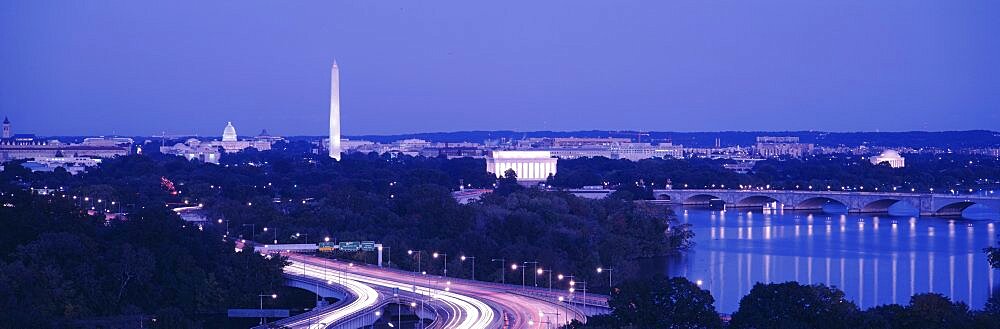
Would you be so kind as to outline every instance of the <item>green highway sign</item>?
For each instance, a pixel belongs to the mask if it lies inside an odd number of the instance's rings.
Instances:
[[[364,251],[374,251],[375,249],[375,242],[373,241],[362,241],[361,244],[361,249]]]
[[[318,243],[318,250],[322,252],[331,252],[337,247],[337,243],[331,242],[322,242]]]
[[[350,252],[354,252],[360,250],[361,246],[360,242],[354,241],[350,241],[346,242],[340,242],[339,247],[340,251]]]

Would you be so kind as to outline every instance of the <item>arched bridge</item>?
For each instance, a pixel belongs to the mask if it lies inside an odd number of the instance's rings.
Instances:
[[[720,199],[730,208],[743,208],[760,207],[773,202],[781,204],[785,210],[818,210],[828,203],[842,203],[851,213],[887,213],[890,206],[900,202],[904,202],[919,210],[920,214],[924,216],[959,217],[966,208],[975,204],[980,204],[995,210],[1000,210],[1000,197],[963,195],[862,192],[818,191],[783,190],[738,190],[716,189],[674,189],[669,190],[654,190],[654,198],[661,200],[671,200],[671,202],[687,205],[703,205],[714,199]]]

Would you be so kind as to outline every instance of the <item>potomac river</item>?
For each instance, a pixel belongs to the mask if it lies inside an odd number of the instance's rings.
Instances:
[[[998,231],[997,213],[984,210],[969,209],[966,214],[979,220],[906,216],[912,209],[892,210],[896,216],[879,216],[843,213],[843,209],[829,209],[825,212],[784,211],[779,209],[737,210],[718,210],[676,206],[675,210],[680,222],[692,224],[696,245],[684,255],[659,262],[663,273],[673,276],[684,276],[712,292],[719,312],[730,313],[737,311],[739,300],[758,282],[779,282],[822,283],[839,288],[862,309],[882,304],[897,303],[907,305],[910,295],[926,292],[940,293],[980,310],[991,293],[1000,293],[1000,270],[991,270],[982,249],[996,244]]]

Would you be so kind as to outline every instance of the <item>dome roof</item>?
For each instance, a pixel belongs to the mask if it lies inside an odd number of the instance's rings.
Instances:
[[[228,123],[224,130],[223,134],[222,141],[237,141],[237,135],[234,127],[231,122],[228,122]]]
[[[901,158],[900,154],[897,151],[889,149],[887,149],[881,153],[879,157],[882,158]]]

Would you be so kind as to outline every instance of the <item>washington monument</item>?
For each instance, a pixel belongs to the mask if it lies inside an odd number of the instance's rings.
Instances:
[[[332,66],[331,75],[330,111],[329,152],[329,157],[330,157],[338,161],[341,159],[341,140],[340,117],[339,77],[339,68],[335,59]]]

